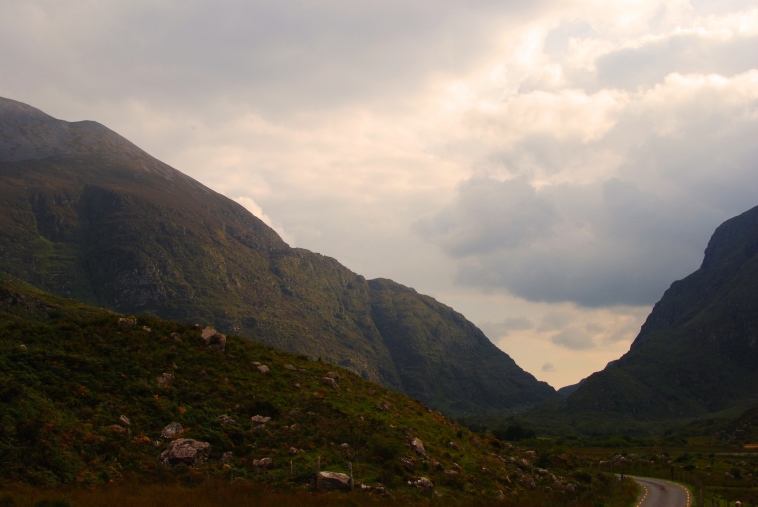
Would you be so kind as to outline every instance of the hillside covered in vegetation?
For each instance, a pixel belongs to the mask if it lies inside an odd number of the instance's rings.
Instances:
[[[189,480],[212,477],[268,484],[285,491],[313,490],[318,471],[348,474],[351,465],[355,488],[368,494],[419,497],[433,495],[488,498],[551,491],[563,498],[580,498],[591,484],[538,468],[535,453],[471,432],[419,402],[365,380],[346,370],[234,336],[224,336],[202,326],[169,322],[152,317],[127,317],[42,293],[5,275],[0,281],[0,474],[5,482],[52,486],[59,484],[90,485],[132,479],[155,481],[168,475]],[[170,453],[188,442],[195,442],[196,453]]]
[[[335,260],[303,249],[290,248],[276,233],[240,205],[161,162],[98,123],[59,121],[25,104],[0,98],[0,270],[56,295],[124,313],[149,313],[172,321],[208,323],[219,330],[338,365],[389,388],[410,395],[449,415],[506,414],[558,397],[553,388],[523,370],[461,314],[427,296],[389,280],[366,280]]]

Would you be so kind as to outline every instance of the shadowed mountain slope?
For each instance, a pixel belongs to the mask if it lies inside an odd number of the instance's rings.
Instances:
[[[303,249],[291,248],[271,229],[238,204],[157,160],[99,123],[59,121],[27,105],[0,98],[0,269],[51,293],[127,313],[151,313],[164,318],[214,325],[218,329],[337,364],[390,388],[411,395],[448,414],[502,414],[557,397],[554,390],[522,370],[461,315],[431,298],[387,280],[368,281],[330,258]]]
[[[758,386],[758,206],[727,221],[717,228],[707,247],[701,268],[682,280],[674,282],[653,309],[627,354],[610,364],[602,371],[592,375],[567,399],[566,405],[557,412],[563,421],[618,420],[642,422],[649,421],[679,420],[755,404]],[[543,410],[542,415],[557,413]]]

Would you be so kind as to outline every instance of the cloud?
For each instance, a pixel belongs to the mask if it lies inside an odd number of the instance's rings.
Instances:
[[[456,260],[458,283],[490,289],[501,289],[528,300],[552,302],[571,301],[584,306],[647,305],[654,303],[671,283],[697,268],[710,235],[719,223],[757,204],[753,190],[758,187],[758,146],[750,140],[758,128],[758,69],[734,76],[672,74],[651,89],[632,95],[623,95],[613,115],[613,122],[598,139],[578,137],[571,141],[523,139],[508,149],[497,146],[485,135],[479,139],[493,150],[489,160],[505,160],[504,172],[527,175],[504,181],[495,176],[475,176],[458,187],[456,199],[430,218],[417,223],[416,231]],[[520,131],[521,125],[495,109],[490,120],[504,131]],[[538,150],[547,147],[554,158],[546,158]],[[597,166],[574,171],[584,161]],[[588,156],[594,152],[610,152],[616,156]]]
[[[492,339],[500,338],[508,336],[513,331],[523,331],[535,328],[534,323],[529,319],[525,317],[511,317],[499,322],[486,322],[479,325],[480,329],[489,337]]]
[[[241,196],[233,199],[244,207],[250,212],[279,234],[280,237],[291,246],[294,246],[295,241],[291,234],[282,228],[280,224],[275,223],[268,215],[264,213],[261,207],[250,197]]]
[[[515,248],[535,238],[548,234],[555,221],[555,210],[551,202],[537,194],[534,188],[525,182],[516,180],[500,182],[479,178],[466,181],[459,189],[459,199],[453,204],[431,219],[418,222],[415,227],[419,234],[435,242],[451,255],[459,257]]]
[[[555,367],[553,363],[547,362],[548,363],[544,363],[541,368],[541,371],[546,372],[553,372],[555,371]]]
[[[574,350],[582,350],[594,348],[596,345],[588,333],[578,328],[568,328],[554,335],[551,339],[552,343]]]
[[[756,58],[754,48],[758,46],[758,36],[740,36],[723,40],[705,37],[695,33],[676,34],[661,40],[652,41],[639,47],[621,49],[600,57],[596,62],[598,87],[632,90],[639,88],[648,88],[660,83],[670,74],[705,74],[714,73],[726,76],[730,76],[748,71],[756,66]]]

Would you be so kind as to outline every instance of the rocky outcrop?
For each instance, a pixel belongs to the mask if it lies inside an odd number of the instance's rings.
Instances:
[[[166,450],[159,455],[158,460],[162,465],[167,466],[179,464],[194,465],[198,465],[204,463],[209,456],[211,451],[211,446],[208,442],[203,442],[192,439],[178,439],[171,442]]]

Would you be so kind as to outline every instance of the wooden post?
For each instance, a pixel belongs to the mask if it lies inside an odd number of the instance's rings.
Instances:
[[[290,479],[294,478],[293,477],[293,462],[294,461],[290,460]]]
[[[353,491],[354,489],[353,471],[351,462],[348,462],[349,478],[350,490]]]
[[[320,473],[321,459],[319,455],[317,458],[317,470],[316,485],[316,489],[319,490],[320,488]]]

